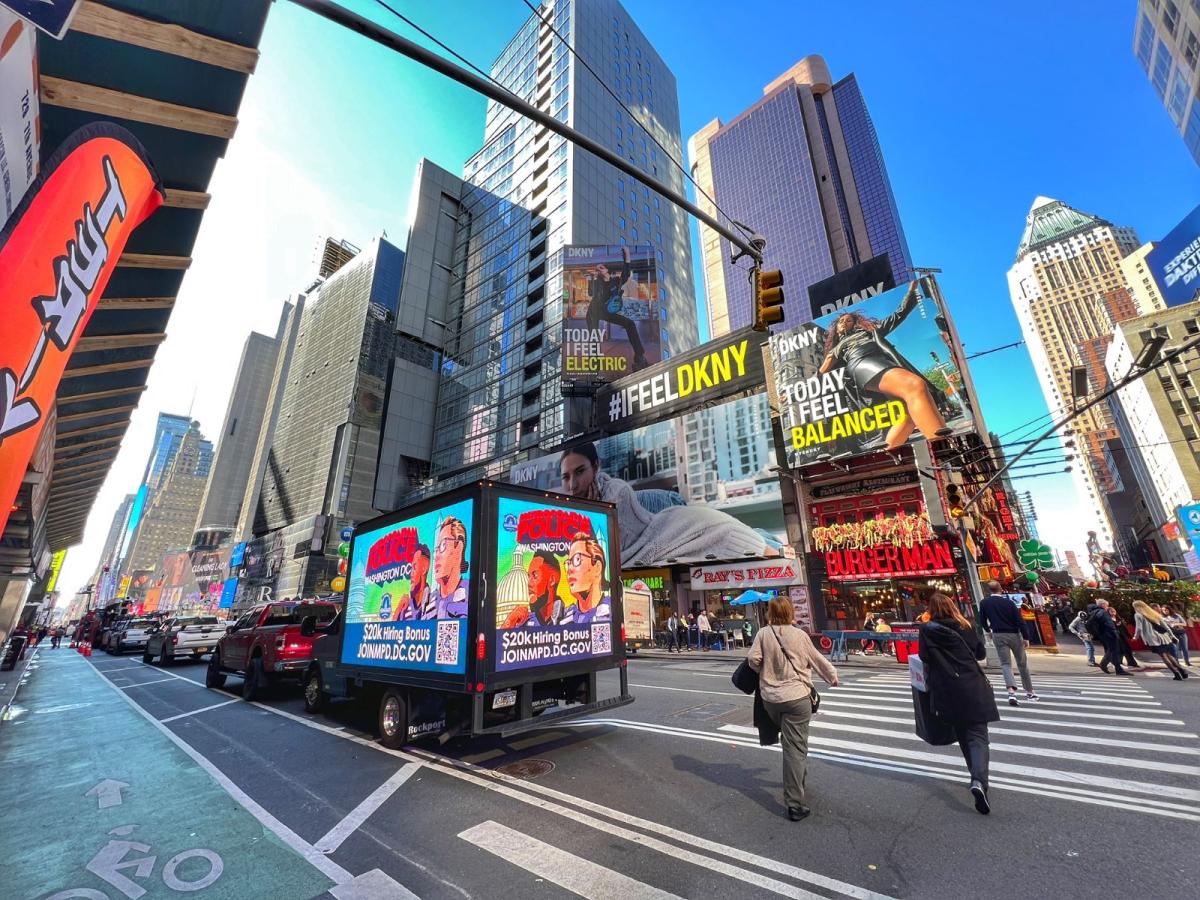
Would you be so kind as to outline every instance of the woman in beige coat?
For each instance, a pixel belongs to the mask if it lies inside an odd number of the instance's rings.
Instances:
[[[838,672],[814,646],[806,633],[794,625],[794,606],[787,597],[777,596],[769,601],[767,617],[768,624],[757,633],[748,655],[748,663],[759,675],[759,687],[764,708],[780,729],[782,742],[784,794],[788,815],[792,821],[799,821],[811,814],[805,800],[809,724],[812,714],[812,670],[816,670],[830,686],[838,686]]]

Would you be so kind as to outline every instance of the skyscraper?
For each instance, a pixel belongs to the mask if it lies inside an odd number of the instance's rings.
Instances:
[[[1200,46],[1200,6],[1193,0],[1139,0],[1134,31],[1134,54],[1145,71],[1154,90],[1196,161],[1200,162]]]
[[[809,55],[764,88],[764,97],[726,124],[715,118],[689,139],[689,158],[696,183],[728,214],[766,236],[765,267],[782,269],[789,286],[784,314],[789,325],[811,320],[806,286],[886,252],[897,284],[910,278],[911,259],[874,126],[853,73],[834,83],[823,57]],[[704,225],[700,225],[700,241],[711,335],[716,337],[752,323],[751,289],[744,269],[734,265],[729,244]],[[698,193],[698,205],[717,216],[715,205]]]
[[[182,438],[187,432],[191,423],[190,417],[160,412],[157,420],[155,436],[150,456],[148,460],[142,483],[152,487],[157,487],[162,475],[166,471],[179,448]]]
[[[1104,360],[1116,323],[1136,316],[1138,311],[1125,283],[1120,261],[1139,246],[1134,231],[1073,208],[1060,201],[1040,196],[1033,201],[1008,279],[1010,295],[1048,408],[1055,416],[1073,407],[1072,367],[1087,369],[1090,393],[1100,390],[1109,382]],[[1125,490],[1106,443],[1119,437],[1108,408],[1099,405],[1079,416],[1070,427],[1084,460],[1071,468],[1080,501],[1090,518],[1080,524],[1081,531],[1095,530],[1103,547],[1111,549],[1117,531],[1105,495]]]
[[[563,306],[560,251],[566,244],[653,245],[659,268],[658,283],[666,299],[661,329],[664,351],[677,354],[698,341],[687,216],[653,191],[517,113],[492,101],[488,106],[482,148],[468,160],[461,179],[426,160],[421,163],[410,212],[409,254],[398,322],[403,335],[442,352],[436,398],[416,405],[394,374],[388,408],[378,503],[391,507],[426,476],[449,484],[506,471],[520,452],[556,444],[573,431],[572,403],[563,399],[559,374]],[[617,0],[547,0],[521,27],[492,66],[491,75],[522,98],[620,154],[645,173],[682,193],[684,177],[667,156],[680,160],[682,148],[675,77]],[[431,438],[414,439],[414,430],[426,415],[435,419]],[[613,93],[608,93],[581,61],[587,61]]]
[[[238,521],[268,401],[283,331],[287,320],[285,310],[274,338],[252,332],[246,339],[228,404],[221,435],[195,525],[196,529],[207,526],[224,526],[232,528]]]
[[[160,476],[158,489],[151,495],[131,546],[124,567],[126,574],[138,570],[155,570],[167,549],[187,549],[191,543],[197,510],[208,479],[208,467],[211,462],[211,444],[202,438],[198,422],[192,421],[168,467]],[[207,454],[202,451],[205,444],[210,448]]]
[[[406,254],[380,237],[305,296],[294,345],[282,385],[277,416],[266,457],[254,534],[281,533],[287,561],[279,575],[278,589],[290,595],[328,589],[328,582],[336,567],[336,558],[323,556],[327,534],[349,522],[360,522],[376,515],[373,498],[386,379],[396,351],[395,314]]]

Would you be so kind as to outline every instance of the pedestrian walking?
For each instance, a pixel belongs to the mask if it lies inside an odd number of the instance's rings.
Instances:
[[[918,643],[932,712],[951,724],[971,776],[970,789],[976,810],[985,815],[991,811],[988,793],[989,744],[988,723],[1000,720],[991,685],[979,664],[986,656],[986,649],[973,628],[947,595],[935,592],[929,599],[930,622],[920,625]]]
[[[1187,630],[1188,623],[1182,607],[1163,604],[1159,611],[1163,613],[1165,623],[1171,628],[1176,640],[1178,648],[1178,656],[1181,656],[1184,665],[1191,667],[1190,660],[1189,635]]]
[[[711,649],[712,628],[705,610],[702,609],[697,618],[697,622],[701,646],[705,652]]]
[[[1148,650],[1157,654],[1172,672],[1175,680],[1180,681],[1188,678],[1188,673],[1183,670],[1175,655],[1175,639],[1171,628],[1165,623],[1162,614],[1143,601],[1137,600],[1132,603],[1135,614],[1135,636],[1140,639]]]
[[[1131,644],[1129,639],[1130,635],[1129,629],[1127,624],[1116,608],[1109,605],[1108,610],[1117,633],[1119,650],[1125,662],[1127,668],[1140,670],[1141,666],[1134,656]]]
[[[1121,667],[1121,653],[1119,640],[1115,624],[1110,613],[1110,607],[1107,600],[1097,600],[1096,610],[1089,619],[1092,634],[1097,637],[1105,648],[1105,652],[1100,661],[1099,666],[1105,674],[1111,674],[1108,665],[1113,664],[1116,675],[1131,675]]]
[[[681,652],[679,644],[679,618],[676,613],[672,612],[666,623],[667,652]]]
[[[1083,644],[1087,653],[1087,664],[1093,667],[1097,666],[1095,658],[1095,644],[1091,635],[1086,628],[1089,613],[1087,609],[1080,611],[1070,624],[1069,631],[1077,637]]]
[[[987,583],[989,595],[981,604],[980,611],[983,626],[992,636],[1008,693],[1008,701],[1011,706],[1018,706],[1011,658],[1015,656],[1027,700],[1035,703],[1040,698],[1034,691],[1026,653],[1028,642],[1024,637],[1020,610],[1013,601],[1004,595],[1000,583],[994,580]]]
[[[806,633],[794,625],[795,609],[787,596],[775,596],[768,603],[767,626],[758,631],[747,657],[748,665],[759,673],[759,687],[764,708],[771,719],[780,729],[782,745],[784,798],[789,819],[800,822],[812,811],[805,803],[809,725],[813,710],[813,669],[833,688],[839,684],[837,670],[814,646]]]

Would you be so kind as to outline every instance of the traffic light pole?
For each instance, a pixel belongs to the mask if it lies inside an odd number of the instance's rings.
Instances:
[[[603,145],[562,122],[503,87],[456,65],[443,57],[329,0],[291,0],[296,4],[405,56],[525,116],[588,151],[659,194],[727,239],[744,254],[752,258],[756,268],[762,264],[762,251],[755,241],[734,229],[729,228],[663,183],[649,176]]]

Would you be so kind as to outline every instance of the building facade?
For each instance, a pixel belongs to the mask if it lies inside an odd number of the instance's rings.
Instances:
[[[783,270],[788,286],[784,321],[793,325],[812,319],[805,287],[871,258],[887,253],[896,283],[910,279],[911,258],[876,133],[854,74],[834,83],[823,57],[808,56],[765,87],[763,98],[726,124],[715,118],[689,139],[689,157],[692,173],[702,191],[726,212],[766,236],[765,268]],[[711,336],[718,336],[752,323],[751,289],[744,269],[733,264],[731,246],[708,227],[700,224],[700,242]],[[698,192],[698,204],[713,216],[719,215],[713,202]]]
[[[188,549],[192,540],[197,509],[206,486],[211,462],[211,444],[203,439],[197,422],[192,421],[168,467],[159,478],[158,487],[151,496],[131,544],[124,568],[125,573],[156,569],[167,549]],[[209,454],[202,453],[203,445],[208,445]]]
[[[195,529],[218,526],[231,529],[238,522],[269,398],[272,380],[287,319],[285,310],[274,337],[252,332],[246,339],[231,393],[211,471],[195,523]]]
[[[280,542],[287,555],[274,574],[278,588],[290,595],[327,591],[336,567],[336,556],[325,553],[331,531],[376,516],[373,499],[386,381],[396,350],[395,318],[406,254],[381,237],[305,295],[287,368],[277,386],[278,406],[268,448],[259,458],[264,464],[253,532],[260,545]]]
[[[1149,78],[1152,87],[1195,160],[1200,163],[1200,7],[1190,0],[1138,0],[1133,47],[1135,56]]]
[[[698,338],[687,216],[648,187],[494,101],[487,108],[483,147],[466,162],[461,179],[425,159],[420,166],[410,211],[409,254],[397,327],[411,358],[392,373],[377,505],[393,509],[403,496],[436,482],[439,490],[483,476],[504,474],[516,459],[583,429],[589,400],[564,400],[559,369],[563,315],[561,249],[568,245],[652,245],[658,265],[657,281],[665,300],[661,334],[666,355],[692,347]],[[491,75],[519,96],[620,154],[649,176],[682,194],[682,146],[675,78],[617,0],[553,0],[525,22],[492,66]],[[438,366],[436,393],[423,374],[410,395],[402,386],[413,367],[424,373],[432,360]],[[580,59],[589,61],[604,83],[587,71]]]
[[[1159,285],[1147,263],[1147,256],[1157,246],[1157,242],[1151,241],[1140,246],[1121,261],[1121,267],[1126,285],[1134,301],[1135,306],[1139,315],[1146,315],[1156,311],[1166,309],[1166,303]]]
[[[1134,232],[1049,198],[1037,197],[1031,207],[1013,265],[1008,272],[1009,291],[1047,406],[1053,415],[1073,407],[1071,369],[1082,366],[1087,369],[1090,394],[1103,389],[1109,380],[1103,360],[1116,323],[1136,316],[1138,310],[1126,286],[1120,262],[1139,246]],[[1105,495],[1125,490],[1116,468],[1110,464],[1106,442],[1119,436],[1109,410],[1102,405],[1085,412],[1070,426],[1084,460],[1072,468],[1072,477],[1088,521],[1079,523],[1082,531],[1095,531],[1102,547],[1112,548],[1116,531]]]
[[[1176,511],[1180,506],[1193,504],[1200,496],[1200,365],[1192,352],[1129,384],[1109,400],[1122,438],[1122,443],[1150,517],[1150,527],[1135,537],[1140,545],[1152,544],[1157,558],[1150,561],[1184,566],[1187,547],[1175,534]],[[1155,327],[1168,333],[1167,349],[1200,336],[1200,305],[1191,303],[1119,323],[1105,361],[1112,379],[1125,376]]]

